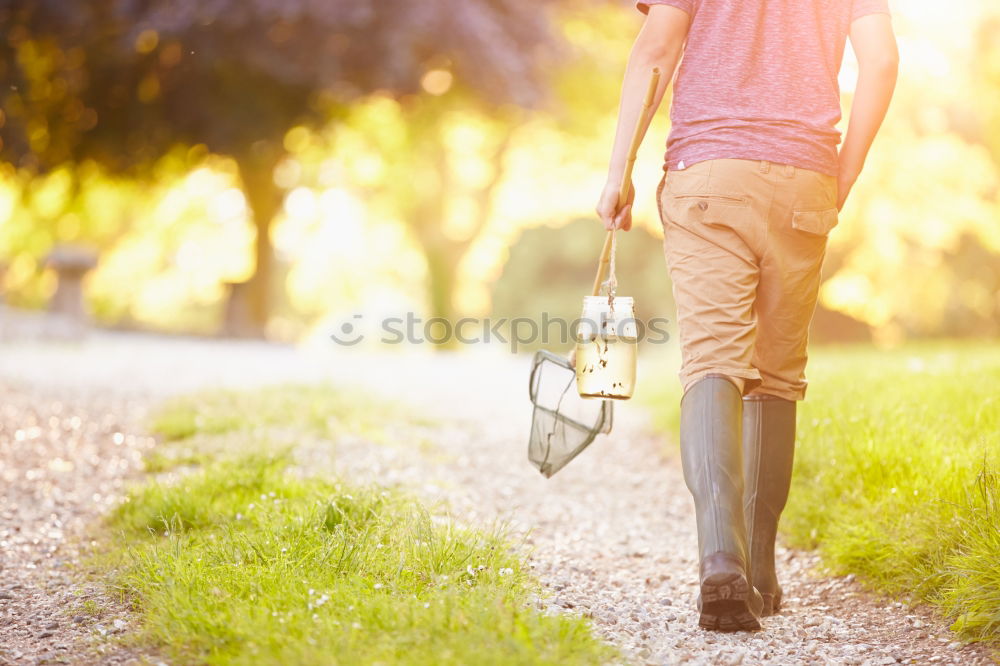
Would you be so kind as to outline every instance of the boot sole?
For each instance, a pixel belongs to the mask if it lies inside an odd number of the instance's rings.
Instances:
[[[761,629],[760,621],[751,609],[751,589],[746,577],[738,573],[726,573],[709,576],[701,584],[700,611],[699,625],[706,629],[725,632],[740,631],[755,631]]]

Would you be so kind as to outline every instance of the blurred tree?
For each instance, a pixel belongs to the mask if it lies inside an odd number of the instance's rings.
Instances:
[[[347,170],[359,179],[353,187],[369,201],[371,210],[383,218],[405,220],[411,235],[425,257],[427,272],[427,302],[430,316],[454,319],[459,311],[455,299],[460,262],[490,220],[494,195],[505,174],[505,159],[512,139],[511,128],[520,113],[513,107],[488,108],[465,90],[457,90],[444,97],[424,96],[398,102],[382,98],[354,107],[343,125],[334,129],[334,146],[340,138],[357,148],[344,158]],[[380,166],[378,178],[365,177],[360,163],[374,158]]]
[[[404,219],[426,258],[430,315],[447,318],[488,312],[488,293],[473,306],[460,292],[469,292],[470,262],[477,261],[478,244],[496,242],[497,227],[532,226],[585,214],[592,208],[590,198],[567,194],[567,188],[604,169],[616,117],[621,75],[639,15],[614,3],[563,3],[555,12],[564,56],[545,81],[548,86],[543,112],[525,110],[531,103],[497,105],[487,102],[461,80],[432,69],[422,83],[429,94],[397,100],[375,99],[352,108],[342,124],[333,129],[353,148],[345,159],[348,173],[363,175],[354,186],[382,217]],[[364,175],[371,161],[379,163],[378,178]],[[505,237],[499,254],[504,255],[509,233]],[[529,155],[531,168],[526,170],[525,154]],[[526,188],[525,178],[535,182]],[[650,152],[661,153],[658,145]]]
[[[250,286],[254,319],[261,328],[266,323],[272,259],[269,227],[284,198],[273,174],[286,153],[285,134],[293,125],[315,126],[344,113],[346,103],[377,90],[413,105],[419,93],[440,94],[456,81],[472,96],[489,104],[532,105],[542,98],[543,74],[559,38],[542,3],[525,0],[440,0],[431,4],[397,0],[257,0],[249,3],[236,0],[100,0],[68,4],[59,0],[0,0],[0,126],[3,130],[0,158],[33,173],[93,160],[109,171],[145,176],[158,158],[180,143],[235,157],[257,232],[256,270]],[[411,209],[417,234],[427,251],[433,294],[450,290],[440,284],[454,269],[454,255],[437,237],[438,214],[431,196],[421,198]],[[434,151],[440,126],[428,121],[414,129],[417,144]],[[447,296],[431,296],[436,310],[448,315]]]
[[[830,326],[832,330],[816,329],[822,339],[853,337],[856,326],[847,319],[826,317],[823,308],[866,324],[876,342],[891,344],[908,337],[975,335],[996,335],[1000,328],[1000,134],[996,130],[1000,115],[1000,60],[998,12],[991,0],[973,0],[963,15],[954,15],[939,5],[915,6],[895,19],[907,67],[903,71],[890,111],[862,175],[841,216],[841,223],[832,235],[825,268],[817,327]],[[955,21],[946,25],[932,18],[954,17]]]
[[[978,56],[973,61],[973,86],[976,91],[976,103],[972,106],[978,113],[982,140],[990,148],[995,160],[1000,166],[1000,10],[994,8],[982,21],[976,33],[976,52]]]

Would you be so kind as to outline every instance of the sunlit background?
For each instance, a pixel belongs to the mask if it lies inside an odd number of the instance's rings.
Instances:
[[[271,11],[230,3],[160,2],[147,9],[114,9],[116,3],[84,3],[101,9],[64,9],[60,2],[0,2],[0,139],[0,298],[8,308],[39,309],[50,305],[57,287],[58,251],[91,253],[96,264],[83,281],[85,309],[99,325],[198,334],[264,335],[277,340],[323,339],[341,322],[359,314],[372,318],[412,311],[423,317],[538,316],[542,310],[572,314],[589,285],[602,235],[591,211],[603,184],[624,63],[641,18],[629,2],[509,2],[502,18],[496,2],[421,2],[421,9],[390,2],[275,3]],[[900,82],[888,120],[832,238],[814,334],[822,340],[871,340],[884,346],[919,337],[1000,335],[1000,7],[995,0],[966,0],[957,7],[932,0],[895,0],[893,7],[902,60]],[[641,151],[636,173],[638,228],[621,242],[622,290],[635,295],[646,316],[672,309],[654,197],[668,125],[666,99]],[[846,115],[857,68],[849,49],[841,78]]]

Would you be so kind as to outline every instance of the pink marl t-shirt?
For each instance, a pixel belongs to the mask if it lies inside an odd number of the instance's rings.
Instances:
[[[666,168],[674,169],[710,159],[732,158],[764,160],[806,168],[830,175],[837,175],[840,134],[836,126],[841,117],[838,76],[851,21],[872,13],[889,13],[887,0],[640,0],[636,6],[645,14],[651,5],[662,4],[678,8],[690,14],[690,29],[674,88],[671,112],[672,126],[667,143]]]

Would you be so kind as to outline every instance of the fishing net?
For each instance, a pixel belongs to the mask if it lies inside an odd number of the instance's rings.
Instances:
[[[612,427],[613,403],[607,400],[589,400],[579,397],[576,385],[575,370],[567,358],[543,350],[535,353],[530,379],[529,393],[533,406],[533,413],[528,456],[530,461],[546,477],[551,477],[578,455],[601,433],[609,433]]]

